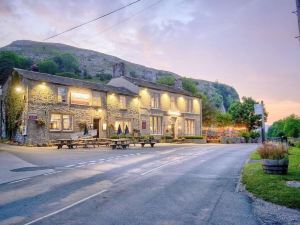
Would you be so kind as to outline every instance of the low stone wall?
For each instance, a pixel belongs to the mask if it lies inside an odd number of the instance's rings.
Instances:
[[[220,139],[220,143],[223,144],[234,144],[245,143],[245,139],[242,137],[221,137]]]
[[[206,144],[207,143],[206,139],[186,139],[182,142],[185,143],[189,143],[202,144]]]

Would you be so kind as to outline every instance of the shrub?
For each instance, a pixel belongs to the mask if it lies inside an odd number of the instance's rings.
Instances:
[[[187,139],[203,139],[203,136],[185,136],[182,138]]]
[[[300,148],[300,140],[298,141],[297,141],[295,145],[296,147]]]
[[[257,151],[261,158],[264,159],[278,160],[287,157],[288,153],[288,150],[286,146],[282,144],[277,144],[267,143],[262,145]]]
[[[168,140],[173,139],[173,136],[169,135],[163,135],[165,136],[161,136],[161,139],[170,139]]]
[[[251,131],[249,134],[250,138],[255,139],[259,138],[260,137],[260,133],[256,131]]]

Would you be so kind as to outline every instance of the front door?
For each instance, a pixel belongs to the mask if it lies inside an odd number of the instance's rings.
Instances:
[[[93,121],[93,129],[96,130],[97,130],[97,136],[95,137],[99,138],[99,133],[100,129],[99,131],[100,125],[100,119],[96,118],[94,118]]]

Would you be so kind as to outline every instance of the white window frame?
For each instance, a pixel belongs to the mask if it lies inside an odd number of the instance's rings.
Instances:
[[[102,96],[100,92],[94,91],[92,93],[92,105],[95,106],[100,107],[104,106],[102,104]]]
[[[195,120],[193,119],[185,119],[184,122],[184,131],[186,136],[194,136],[195,134]]]
[[[162,133],[162,127],[163,117],[161,116],[150,116],[149,120],[150,120],[149,124],[150,132],[151,135],[161,135]]]
[[[186,112],[191,113],[193,113],[193,99],[187,99],[186,104]]]
[[[57,87],[57,102],[60,103],[68,103],[68,91],[67,87],[59,86],[61,87]],[[61,95],[61,93],[64,93],[64,95]],[[60,90],[64,90],[65,91],[60,91]]]
[[[160,93],[152,93],[151,96],[151,108],[156,109],[160,109]]]
[[[177,110],[176,97],[177,96],[172,96],[171,94],[170,99],[170,109],[174,111]]]
[[[65,114],[55,113],[51,113],[50,116],[50,125],[51,127],[51,121],[52,121],[51,119],[52,115],[56,115],[57,117],[59,114],[60,119],[59,120],[59,127],[58,129],[54,129],[50,127],[49,127],[50,131],[73,131],[73,116],[70,114]],[[67,116],[69,117],[70,129],[65,129],[64,126],[64,117]]]
[[[119,98],[120,108],[122,109],[126,109],[127,107],[127,99],[125,95],[120,95]]]

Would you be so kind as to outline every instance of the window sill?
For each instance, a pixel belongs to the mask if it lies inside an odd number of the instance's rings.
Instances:
[[[72,130],[49,130],[49,132],[54,133],[70,133],[75,131]]]

